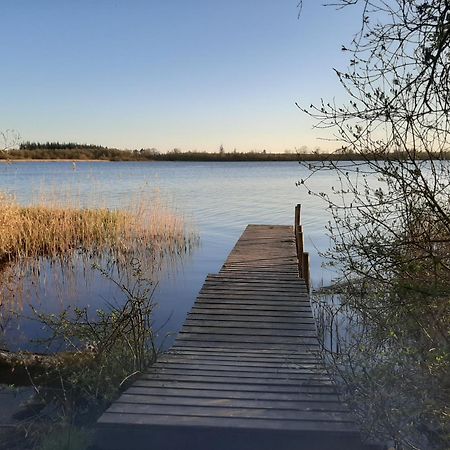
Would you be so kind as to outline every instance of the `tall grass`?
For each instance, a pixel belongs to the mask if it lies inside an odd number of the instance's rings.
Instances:
[[[193,237],[186,234],[184,220],[164,206],[162,202],[157,200],[151,207],[143,199],[126,210],[110,210],[105,208],[93,209],[80,209],[67,205],[51,205],[43,204],[25,207],[20,205],[11,197],[0,193],[0,261],[5,262],[17,261],[19,259],[36,259],[43,256],[51,258],[63,258],[77,251],[88,251],[96,253],[110,252],[115,256],[127,255],[138,247],[149,248],[156,248],[168,245],[174,251],[185,249]]]
[[[32,206],[21,206],[12,196],[0,193],[0,305],[11,304],[11,298],[16,303],[21,294],[21,283],[34,274],[38,276],[48,262],[57,263],[65,270],[65,279],[70,278],[70,269],[80,263],[86,267],[95,264],[114,268],[119,271],[134,259],[138,259],[147,275],[155,273],[161,269],[162,264],[189,250],[196,239],[195,234],[181,215],[169,208],[160,197],[142,192],[128,202],[128,206],[117,211],[103,207],[93,208],[84,208],[77,205],[75,200],[69,196],[58,198],[54,195],[41,196]]]

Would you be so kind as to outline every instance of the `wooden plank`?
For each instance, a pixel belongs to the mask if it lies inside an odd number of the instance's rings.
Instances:
[[[275,277],[269,278],[244,276],[244,275],[230,276],[226,274],[219,274],[215,275],[209,274],[206,279],[206,283],[211,284],[228,284],[248,286],[264,286],[285,288],[288,290],[292,290],[305,289],[305,282],[297,277],[290,277],[284,280]]]
[[[239,358],[225,357],[221,359],[219,356],[197,354],[190,352],[183,352],[180,348],[180,351],[173,355],[170,355],[170,359],[166,357],[162,358],[156,363],[170,361],[184,362],[188,363],[193,361],[197,364],[229,365],[233,367],[245,367],[268,368],[272,368],[280,370],[287,369],[312,368],[324,368],[323,363],[315,358],[306,358],[289,360],[289,359],[278,360],[249,358]]]
[[[213,366],[251,367],[263,368],[281,370],[287,369],[312,368],[318,368],[323,369],[324,366],[322,362],[315,358],[303,358],[299,360],[291,360],[287,359],[279,360],[273,360],[266,358],[254,359],[256,358],[234,358],[230,356],[224,357],[212,355],[205,355],[200,353],[186,352],[180,351],[173,354],[161,356],[155,364],[163,363],[192,364],[193,361],[198,365],[205,365],[209,364]]]
[[[199,297],[193,307],[197,307],[200,301],[211,301],[216,303],[221,301],[228,302],[232,302],[238,306],[240,303],[244,304],[244,302],[249,301],[254,303],[256,302],[261,304],[261,306],[265,305],[269,305],[273,304],[281,306],[283,302],[287,302],[285,306],[297,306],[302,308],[306,310],[312,311],[310,303],[301,299],[297,301],[290,298],[278,298],[260,297],[259,299],[257,295],[247,296],[241,296],[239,299],[239,296],[234,294],[223,294],[217,295],[207,294],[203,294],[198,296]]]
[[[282,263],[272,264],[264,264],[257,262],[245,262],[235,263],[231,262],[225,263],[221,270],[221,272],[228,270],[235,270],[243,272],[250,272],[254,271],[263,272],[268,272],[269,273],[274,271],[278,273],[292,274],[296,276],[298,275],[298,270],[297,266],[293,266],[291,262],[287,261],[283,264]]]
[[[294,274],[286,274],[280,273],[276,274],[268,273],[262,273],[260,274],[256,273],[232,272],[221,272],[214,276],[223,280],[235,280],[244,281],[246,280],[250,282],[271,281],[291,283],[289,284],[292,285],[304,284],[304,280],[299,279],[298,273]]]
[[[214,296],[212,295],[200,295],[196,303],[203,306],[206,304],[212,304],[217,306],[230,305],[234,308],[237,307],[239,308],[251,306],[256,306],[262,309],[277,310],[283,310],[288,307],[288,310],[311,311],[311,308],[309,304],[305,302],[296,302],[289,299],[284,300],[270,299],[259,299],[256,297],[251,297],[243,296],[240,300],[237,296],[229,295]]]
[[[260,311],[250,308],[237,308],[231,305],[227,305],[228,309],[222,309],[218,306],[213,309],[209,303],[202,306],[199,305],[190,313],[188,317],[203,321],[203,322],[207,321],[206,317],[218,320],[222,319],[229,320],[245,320],[248,318],[250,323],[251,319],[254,318],[253,322],[266,319],[271,322],[277,321],[279,323],[291,323],[293,318],[306,323],[312,323],[309,321],[313,320],[313,316],[311,312],[307,311],[280,311],[276,310]]]
[[[287,374],[308,373],[317,374],[315,373],[327,374],[324,367],[315,365],[304,366],[294,365],[287,367],[272,365],[272,366],[243,363],[237,364],[236,362],[228,363],[221,361],[204,361],[194,360],[195,362],[178,358],[174,358],[171,360],[160,360],[153,366],[157,371],[161,366],[165,368],[186,369],[196,369],[217,371],[230,370],[237,374],[242,372],[255,373],[255,371],[267,374]]]
[[[299,422],[299,421],[330,422],[344,422],[353,423],[352,418],[348,412],[334,411],[307,411],[275,410],[256,408],[238,408],[228,407],[202,406],[160,405],[144,404],[115,402],[108,410],[109,413],[128,413],[134,415],[138,414],[161,415],[167,415],[178,416],[182,414],[186,416],[227,418],[238,416],[240,420],[247,419],[270,419]]]
[[[316,335],[316,330],[312,324],[304,324],[300,327],[298,324],[272,323],[264,323],[240,321],[231,322],[212,320],[195,320],[187,319],[183,327],[185,331],[197,331],[201,332],[203,330],[195,330],[192,328],[203,328],[207,327],[213,329],[210,331],[220,331],[221,328],[225,328],[234,333],[245,333],[248,329],[251,335],[257,331],[260,331],[264,333],[279,333],[279,335],[284,335],[284,332],[294,335],[304,333]]]
[[[236,291],[244,293],[248,291],[265,292],[269,294],[273,293],[283,295],[293,295],[307,297],[306,286],[302,284],[290,286],[288,287],[281,284],[276,284],[267,282],[265,283],[256,283],[234,282],[230,280],[214,282],[207,280],[203,286],[202,290],[218,291],[223,290],[229,291],[230,290]]]
[[[287,276],[286,279],[280,279],[275,276],[271,276],[270,278],[264,278],[243,273],[243,274],[230,275],[222,273],[216,274],[208,274],[206,278],[206,283],[217,284],[232,283],[248,285],[258,285],[262,286],[266,285],[273,286],[284,286],[289,289],[295,289],[305,285],[305,282],[297,276]]]
[[[169,374],[180,376],[197,376],[218,377],[222,378],[227,377],[243,379],[248,378],[261,380],[275,382],[290,380],[305,380],[313,382],[318,381],[329,381],[329,377],[327,373],[323,371],[301,370],[270,371],[254,368],[247,368],[247,370],[238,370],[234,367],[219,368],[207,367],[202,366],[194,367],[187,365],[181,365],[179,366],[167,364],[160,364],[149,369],[146,373],[152,375],[154,374],[167,376]]]
[[[225,289],[215,290],[205,289],[199,293],[198,298],[212,298],[225,299],[230,298],[240,300],[251,299],[261,301],[268,301],[277,302],[286,301],[301,304],[310,307],[310,303],[306,294],[296,293],[286,293],[282,294],[275,292],[269,292],[261,290],[259,291],[256,290],[239,292],[237,289]]]
[[[329,411],[345,412],[346,408],[337,400],[333,402],[327,401],[317,402],[313,400],[307,400],[301,401],[289,399],[285,401],[277,399],[273,400],[268,400],[245,398],[223,398],[218,391],[215,396],[207,396],[199,397],[196,391],[191,395],[187,395],[180,390],[178,390],[176,395],[169,395],[164,390],[160,389],[158,394],[147,394],[143,389],[136,391],[136,389],[130,389],[117,400],[118,403],[143,404],[193,406],[221,406],[231,408],[244,408],[242,407],[264,409],[302,411],[308,410],[313,411],[320,411],[324,412]]]
[[[173,425],[193,426],[218,427],[226,429],[233,428],[258,429],[266,430],[270,429],[282,431],[287,430],[302,431],[300,430],[310,431],[314,430],[320,433],[329,431],[350,432],[356,432],[355,425],[351,422],[317,421],[293,420],[289,421],[280,419],[265,420],[264,418],[253,418],[227,417],[197,416],[181,414],[173,414],[169,415],[157,414],[141,414],[135,413],[125,414],[122,412],[112,412],[108,410],[98,421],[99,424],[112,424],[116,426],[120,424],[139,425]]]
[[[268,275],[272,275],[275,277],[288,275],[297,276],[298,268],[293,269],[291,271],[278,268],[280,267],[262,268],[256,265],[252,266],[247,265],[246,267],[226,266],[221,269],[222,273],[231,274],[238,274],[242,275],[244,272],[252,276],[256,275],[260,275],[264,277]]]
[[[205,342],[233,342],[271,344],[290,344],[294,345],[309,344],[317,344],[317,338],[308,336],[297,338],[299,337],[281,336],[255,336],[251,335],[243,336],[237,336],[233,334],[223,333],[224,334],[214,333],[190,333],[182,330],[178,336],[178,340],[199,340]]]
[[[264,377],[259,377],[253,373],[253,377],[249,374],[237,373],[233,375],[204,373],[193,371],[187,371],[184,373],[174,370],[164,370],[160,368],[155,372],[150,371],[142,375],[142,380],[150,380],[167,382],[190,383],[188,382],[203,383],[216,383],[222,386],[228,386],[246,384],[250,384],[258,388],[263,391],[268,387],[276,387],[287,386],[293,389],[300,385],[319,388],[333,387],[329,377],[314,376],[309,374],[303,375],[297,375],[294,379],[290,376],[272,378]]]
[[[257,309],[261,311],[276,311],[311,312],[309,305],[299,304],[287,302],[283,302],[274,300],[273,302],[263,302],[252,298],[248,299],[244,296],[241,300],[226,296],[219,298],[199,296],[197,304],[203,308],[218,308],[220,309],[229,307],[235,309]]]
[[[263,342],[259,344],[255,342],[233,342],[221,340],[208,342],[208,347],[223,348],[224,345],[230,349],[237,350],[241,349],[250,350],[272,350],[279,351],[283,350],[294,351],[299,348],[307,349],[312,351],[314,350],[318,351],[320,347],[318,343],[314,344],[303,342],[292,344],[282,343],[284,344],[278,344]],[[205,337],[200,339],[180,339],[176,341],[177,347],[192,347],[192,345],[199,346],[205,342]]]
[[[297,283],[294,278],[291,281],[285,280],[261,278],[257,277],[253,278],[243,278],[242,275],[227,275],[223,274],[223,277],[217,281],[211,281],[207,280],[206,284],[213,286],[225,285],[230,286],[254,288],[266,288],[264,287],[283,289],[283,291],[289,293],[293,292],[307,297],[309,296],[306,290],[306,285],[303,283]],[[286,284],[286,289],[282,287],[285,282]]]
[[[261,255],[252,254],[251,257],[242,255],[237,255],[233,258],[229,258],[224,264],[225,265],[248,266],[269,267],[284,267],[289,270],[293,269],[295,268],[294,263],[296,262],[296,258],[294,256],[290,257],[280,257],[279,253],[268,254],[267,250]]]
[[[203,287],[204,290],[238,290],[243,292],[248,291],[254,291],[277,292],[281,294],[299,294],[303,296],[307,296],[306,286],[303,284],[292,283],[291,285],[287,285],[281,282],[277,283],[268,281],[264,282],[259,280],[255,281],[244,281],[241,279],[238,281],[232,281],[231,279],[219,280],[213,280],[207,279]]]
[[[274,324],[286,325],[287,329],[292,324],[297,324],[300,326],[303,324],[308,325],[312,324],[315,325],[312,315],[291,317],[290,315],[284,316],[268,316],[244,315],[236,315],[229,313],[220,315],[196,312],[192,312],[187,315],[188,320],[202,321],[207,320],[226,321],[232,323],[233,321],[240,322],[244,321],[245,322],[250,323],[254,322],[262,325],[267,324],[267,325]]]
[[[187,353],[193,353],[210,356],[215,355],[215,356],[232,357],[238,359],[248,360],[261,359],[275,361],[287,361],[302,360],[305,358],[309,358],[318,360],[318,353],[311,351],[304,351],[299,349],[287,352],[282,352],[265,349],[254,350],[246,349],[232,349],[225,347],[218,348],[213,349],[209,346],[197,346],[180,349],[175,346],[170,352],[170,354]]]
[[[306,292],[302,293],[298,292],[284,292],[261,289],[237,289],[231,286],[228,288],[222,288],[212,289],[207,287],[202,289],[199,294],[199,298],[209,296],[218,298],[229,297],[245,299],[246,298],[255,298],[263,301],[264,299],[280,301],[282,300],[301,301],[309,305],[309,301]]]
[[[219,297],[211,296],[199,296],[198,301],[195,303],[203,308],[212,306],[205,306],[208,305],[212,305],[220,309],[224,308],[239,309],[255,309],[275,311],[288,311],[311,312],[311,308],[309,304],[304,302],[293,302],[289,300],[279,300],[273,299],[261,300],[257,298],[242,297],[241,299],[231,296],[223,296]]]
[[[187,354],[181,352],[171,356],[171,358],[162,358],[155,364],[163,363],[167,364],[171,363],[184,364],[197,364],[199,367],[207,365],[222,367],[231,367],[238,371],[241,367],[245,370],[248,368],[255,368],[261,370],[274,370],[283,372],[285,370],[296,370],[300,371],[305,370],[317,370],[324,371],[324,364],[315,359],[305,359],[294,361],[285,360],[279,361],[274,361],[239,359],[234,360],[230,358],[221,359],[215,356]]]
[[[305,309],[296,309],[298,310],[275,308],[270,309],[264,308],[266,309],[251,307],[240,307],[236,306],[225,308],[218,305],[204,305],[196,304],[199,305],[192,308],[192,313],[220,314],[239,315],[267,316],[272,317],[312,317],[312,311]]]
[[[301,375],[300,379],[305,379],[305,375],[309,375],[313,377],[318,376],[322,379],[324,376],[328,378],[327,372],[322,368],[301,367],[285,368],[264,368],[256,366],[245,366],[214,364],[195,364],[170,362],[156,363],[147,373],[153,373],[156,371],[166,374],[171,370],[178,373],[216,375],[222,376],[229,375],[234,375],[246,377],[248,376],[255,377],[255,375],[261,375],[261,378],[273,378],[278,376],[282,378],[290,378],[295,379],[296,375]]]
[[[243,316],[254,317],[256,321],[258,318],[262,321],[266,320],[265,323],[274,322],[283,322],[287,323],[293,319],[302,320],[307,320],[303,323],[311,323],[310,321],[313,317],[312,312],[306,308],[283,306],[278,307],[271,304],[262,306],[258,309],[258,304],[238,304],[231,301],[222,303],[209,300],[204,301],[199,302],[187,317],[206,320],[203,315],[219,315],[226,320],[232,320],[231,317],[234,316],[238,319]],[[216,321],[221,319],[215,316]]]
[[[249,401],[259,401],[294,402],[300,405],[312,405],[311,407],[321,408],[324,403],[326,408],[332,408],[334,404],[336,409],[340,410],[341,408],[346,409],[336,394],[329,394],[310,392],[290,392],[286,393],[276,392],[266,392],[242,391],[214,389],[201,389],[187,388],[182,385],[175,387],[158,387],[142,386],[132,385],[126,392],[130,394],[142,396],[165,396],[166,398],[175,397],[187,397],[200,399],[207,398],[214,399],[214,398]]]
[[[246,336],[273,336],[284,337],[282,336],[299,338],[306,337],[316,337],[316,330],[288,330],[280,329],[240,327],[242,328],[223,326],[211,326],[208,324],[201,326],[190,326],[185,324],[182,329],[184,333],[201,333],[228,334]]]
[[[223,318],[217,318],[217,316],[212,316],[208,318],[202,318],[197,315],[189,314],[184,323],[185,325],[196,326],[201,325],[205,323],[212,327],[216,326],[219,327],[225,325],[230,328],[240,328],[244,326],[246,328],[265,328],[285,330],[316,330],[315,324],[313,319],[301,322],[296,320],[286,321],[260,320],[250,321],[243,319],[239,320],[239,317],[231,320],[229,315],[223,316]]]
[[[296,261],[296,257],[280,257],[279,253],[275,253],[269,254],[265,250],[264,254],[258,255],[253,254],[250,258],[243,255],[238,255],[234,258],[230,258],[223,264],[226,265],[244,266],[273,267],[282,267],[291,270],[295,268],[294,264]]]
[[[186,388],[198,390],[219,390],[223,392],[252,392],[257,399],[261,392],[280,393],[288,394],[293,396],[306,394],[325,395],[336,395],[335,387],[331,384],[330,385],[300,384],[295,385],[279,384],[254,384],[249,380],[244,380],[240,382],[232,383],[225,383],[219,380],[208,381],[192,379],[185,380],[163,379],[158,379],[151,377],[142,377],[133,383],[133,386],[142,387],[175,388]]]

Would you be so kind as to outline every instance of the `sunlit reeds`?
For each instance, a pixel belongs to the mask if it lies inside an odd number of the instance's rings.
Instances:
[[[166,205],[158,195],[151,195],[141,192],[129,201],[123,208],[114,210],[103,207],[93,208],[82,208],[69,196],[62,196],[65,200],[58,200],[54,195],[42,196],[30,206],[22,206],[11,196],[0,193],[0,304],[11,303],[8,299],[20,297],[23,281],[35,275],[39,275],[41,270],[49,261],[67,269],[73,267],[74,261],[90,267],[97,264],[123,272],[125,265],[138,258],[147,273],[154,273],[161,268],[162,264],[187,251],[195,240],[195,235],[185,222],[184,218]],[[71,278],[70,270],[65,270],[65,278]]]

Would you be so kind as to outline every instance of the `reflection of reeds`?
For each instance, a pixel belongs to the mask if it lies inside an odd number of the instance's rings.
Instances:
[[[69,200],[62,201],[43,199],[31,206],[21,206],[10,196],[0,194],[0,305],[17,301],[21,291],[20,281],[29,278],[31,273],[38,276],[48,262],[57,262],[60,267],[71,268],[76,260],[78,265],[81,259],[84,264],[102,263],[119,270],[133,259],[139,259],[148,274],[161,269],[161,261],[185,253],[194,242],[194,234],[188,230],[183,217],[168,208],[160,198],[140,193],[125,209],[113,210],[106,208],[81,208]],[[70,271],[65,270],[66,276],[70,279]]]

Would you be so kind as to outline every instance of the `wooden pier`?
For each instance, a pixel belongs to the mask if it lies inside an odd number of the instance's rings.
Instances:
[[[307,256],[303,256],[303,243],[299,208],[295,226],[248,225],[218,274],[208,275],[195,303],[184,324],[171,351],[166,354],[114,402],[98,421],[96,446],[103,449],[208,450],[267,450],[364,449],[351,415],[341,400],[319,357],[317,335],[308,295],[309,278]]]

